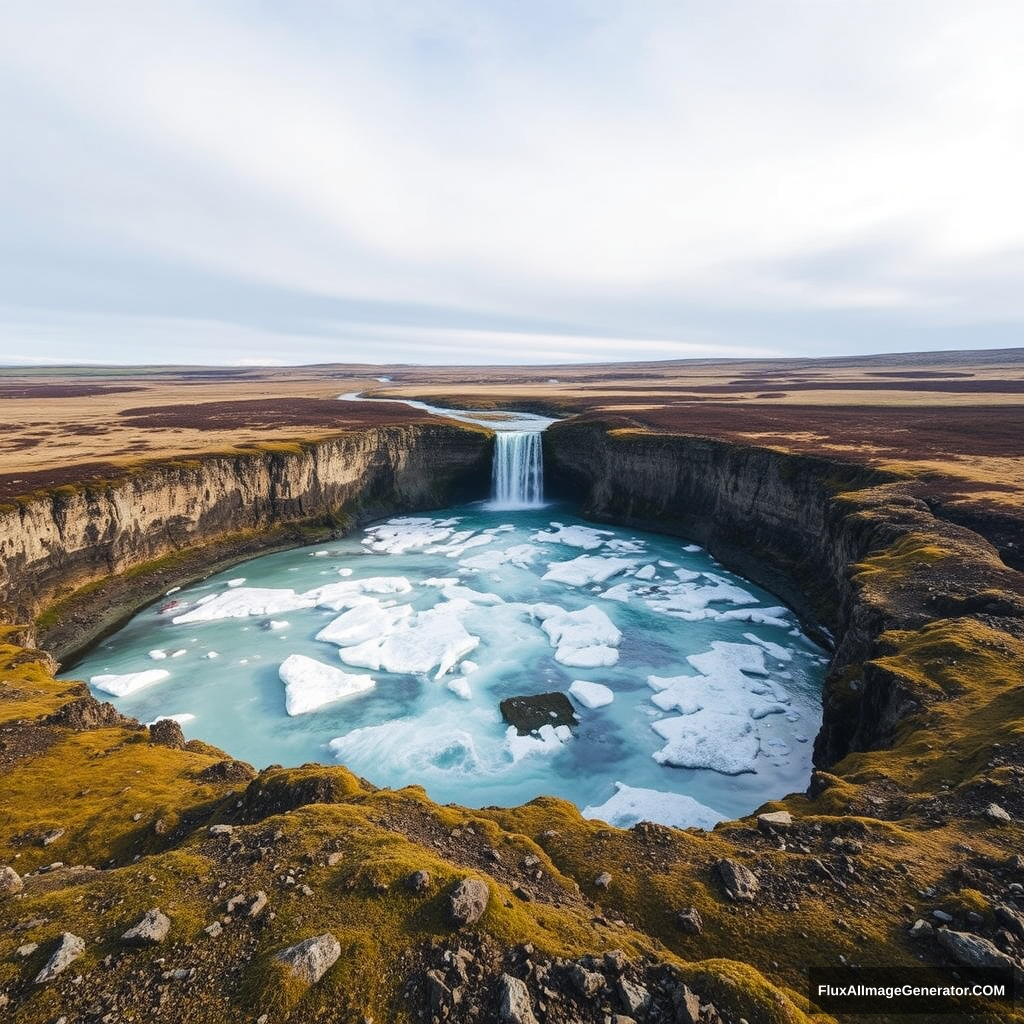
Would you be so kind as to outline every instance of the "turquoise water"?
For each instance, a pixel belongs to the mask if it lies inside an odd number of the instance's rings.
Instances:
[[[764,801],[806,787],[813,738],[819,727],[824,657],[776,598],[719,567],[707,553],[675,538],[587,524],[559,505],[510,513],[479,503],[419,517],[388,521],[335,543],[260,557],[176,593],[140,613],[64,674],[72,679],[157,671],[167,675],[121,697],[99,688],[131,685],[99,679],[92,692],[146,723],[162,716],[185,716],[183,730],[257,766],[339,761],[379,786],[423,785],[435,800],[474,806],[519,804],[544,793],[562,796],[619,825],[644,817],[682,825],[746,814]],[[612,703],[590,708],[574,698],[579,725],[530,737],[510,736],[497,708],[504,697],[568,690],[575,680],[601,684]],[[293,654],[327,665],[332,686],[358,675],[361,691],[290,717],[279,667]],[[311,664],[300,659],[290,661],[294,705],[315,703],[323,694],[307,681]],[[343,614],[338,644],[314,638]],[[618,782],[628,786],[610,806]]]

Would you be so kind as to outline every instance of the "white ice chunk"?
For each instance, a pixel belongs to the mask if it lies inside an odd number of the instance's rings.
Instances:
[[[610,688],[602,684],[583,680],[574,680],[569,688],[569,694],[581,705],[589,709],[594,709],[611,704],[614,700],[614,693]]]
[[[698,671],[707,676],[722,678],[733,676],[739,672],[766,676],[768,672],[764,658],[764,649],[754,644],[742,644],[723,641],[713,641],[710,646],[711,650],[687,657],[687,661]]]
[[[285,684],[285,703],[287,715],[292,716],[310,712],[335,701],[373,688],[375,684],[371,676],[350,674],[300,654],[292,654],[280,665],[279,676]]]
[[[549,563],[548,571],[543,575],[542,579],[574,586],[581,586],[594,583],[601,583],[633,566],[635,561],[621,558],[583,555],[569,561]]]
[[[544,543],[559,543],[588,550],[592,550],[601,546],[605,542],[604,538],[614,536],[613,531],[597,529],[578,525],[566,526],[560,523],[552,522],[553,532],[538,532],[533,535],[532,540]]]
[[[743,634],[745,639],[764,648],[767,653],[772,657],[781,662],[791,662],[793,657],[792,651],[776,643],[760,638],[755,634],[747,632]]]
[[[610,667],[618,663],[619,653],[615,648],[605,645],[596,645],[581,648],[571,647],[559,647],[555,654],[555,660],[568,667],[581,668],[593,668]]]
[[[456,676],[448,681],[447,688],[457,696],[464,700],[472,700],[472,691],[470,683],[465,676]]]
[[[733,775],[755,771],[754,763],[760,748],[760,741],[749,720],[739,716],[703,709],[693,714],[659,720],[652,723],[652,727],[667,743],[652,756],[658,763],[687,768],[707,768],[724,774]]]
[[[149,650],[148,655],[151,660],[163,660],[167,658],[167,652],[162,649]]]
[[[518,734],[515,726],[509,726],[506,732],[505,747],[514,763],[532,755],[557,753],[567,741],[571,739],[571,730],[568,725],[555,726],[547,724],[540,727],[535,733],[523,736]]]
[[[469,675],[477,671],[479,667],[477,663],[469,659],[465,659],[461,663],[459,667],[462,674],[465,675]]]
[[[602,599],[623,602],[629,602],[633,589],[630,584],[626,582],[622,582],[605,590],[601,595]]]
[[[246,578],[240,577],[227,581],[227,586],[233,588],[240,587],[246,582]]]
[[[776,626],[782,628],[788,628],[790,624],[788,619],[789,611],[784,606],[761,609],[734,609],[718,614],[719,621],[743,621],[761,625]],[[800,636],[798,630],[793,635]]]
[[[710,830],[718,823],[727,820],[726,816],[687,795],[629,786],[621,782],[615,782],[617,792],[603,804],[584,808],[581,813],[584,818],[601,820],[620,828],[629,828],[641,821],[649,821],[680,829],[695,828]]]
[[[209,660],[215,659],[219,657],[219,652],[212,650],[206,653],[204,657]]]
[[[162,669],[151,669],[138,672],[119,674],[103,674],[90,677],[90,684],[95,688],[109,694],[121,697],[126,696],[170,677],[170,672]]]
[[[696,544],[690,544],[683,547],[683,551],[690,553],[697,553],[703,551],[702,547]]]
[[[621,633],[604,612],[593,605],[574,611],[566,611],[556,606],[544,604],[538,604],[533,607],[534,614],[542,619],[541,627],[548,636],[552,646],[559,648],[555,658],[565,664],[582,664],[566,659],[570,652],[587,648],[616,647],[621,640]]]
[[[268,628],[273,631],[275,631],[289,627],[289,622],[285,620],[279,620],[271,619],[268,624]]]
[[[321,629],[316,635],[315,639],[336,644],[343,647],[352,646],[377,638],[381,638],[395,631],[401,622],[412,614],[412,608],[408,605],[398,605],[384,608],[378,601],[357,606],[345,612]]]
[[[543,550],[535,545],[527,544],[513,545],[505,550],[492,549],[472,556],[460,561],[460,566],[466,569],[484,572],[490,572],[506,564],[510,564],[518,568],[527,568]]]
[[[174,617],[171,621],[176,624],[210,621],[229,618],[240,618],[255,615],[270,615],[315,606],[315,599],[305,594],[297,594],[293,589],[282,589],[239,587],[228,591],[205,598],[190,610]]]
[[[348,664],[391,672],[409,674],[424,674],[437,667],[436,678],[445,675],[459,660],[479,644],[479,637],[468,634],[458,616],[462,607],[450,602],[412,615],[403,627],[387,636],[373,639],[352,647],[343,648],[340,652],[341,659]]]
[[[448,539],[454,532],[452,528],[458,520],[440,520],[418,517],[403,517],[390,520],[385,524],[368,528],[362,543],[373,551],[390,554],[402,554],[408,551],[439,544]]]
[[[413,586],[406,577],[371,577],[360,580],[346,580],[326,585],[307,592],[304,596],[312,599],[318,607],[339,611],[345,609],[368,603],[373,599],[367,595],[392,594],[403,594],[411,592]]]
[[[650,580],[654,579],[657,573],[656,566],[652,564],[647,564],[636,571],[634,575],[636,579],[645,580]]]

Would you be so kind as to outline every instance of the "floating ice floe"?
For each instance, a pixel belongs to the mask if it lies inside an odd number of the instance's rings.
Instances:
[[[470,683],[465,676],[456,676],[449,680],[447,684],[447,688],[458,697],[464,700],[472,700],[472,691]]]
[[[788,618],[789,610],[779,605],[767,608],[753,609],[734,609],[717,614],[718,621],[741,621],[784,628],[790,625]],[[795,635],[800,635],[798,630]]]
[[[349,674],[303,655],[292,654],[279,666],[279,675],[285,686],[285,704],[287,715],[294,716],[313,711],[325,705],[373,688],[375,684],[371,676]]]
[[[505,747],[513,763],[517,763],[524,758],[539,754],[550,754],[558,752],[572,737],[571,728],[567,725],[556,726],[547,723],[529,735],[519,735],[515,726],[509,726],[505,735]]]
[[[217,659],[219,656],[219,652],[212,650],[207,652],[204,656],[206,659],[211,660]]]
[[[414,614],[398,629],[387,635],[369,640],[355,646],[342,648],[340,652],[341,660],[351,665],[397,673],[426,674],[436,667],[436,679],[446,674],[467,654],[479,644],[479,637],[468,634],[459,617],[461,607],[452,601]]]
[[[538,542],[547,543],[559,543],[588,550],[596,549],[606,542],[604,538],[614,536],[613,531],[593,528],[577,525],[566,526],[557,522],[553,522],[549,525],[554,529],[548,532],[540,531],[534,534],[531,539]]]
[[[617,781],[615,785],[617,792],[603,804],[585,807],[581,813],[584,818],[601,820],[620,828],[629,828],[641,821],[649,821],[676,828],[697,828],[709,830],[727,818],[719,812],[687,795],[644,788],[632,787]]]
[[[749,718],[703,709],[693,714],[659,720],[652,723],[652,728],[667,742],[663,748],[652,755],[657,762],[683,768],[706,768],[728,775],[756,772],[755,761],[760,749],[760,741],[750,722]]]
[[[704,550],[700,545],[694,544],[690,544],[683,547],[682,551],[689,553],[698,553]]]
[[[121,674],[103,674],[92,676],[89,681],[92,686],[97,689],[114,696],[123,697],[149,686],[162,681],[170,677],[170,672],[162,669],[151,669],[137,672]]]
[[[147,652],[150,659],[155,661],[166,659],[168,656],[166,651],[162,649],[154,649]]]
[[[617,601],[624,603],[628,602],[633,592],[633,588],[628,582],[622,582],[611,587],[606,590],[600,595],[603,599]]]
[[[588,709],[594,709],[608,705],[614,701],[614,693],[610,688],[602,684],[583,680],[575,680],[570,686],[568,692],[579,704]]]
[[[705,618],[721,618],[725,613],[710,610],[709,605],[727,603],[738,605],[757,603],[757,598],[740,587],[719,576],[702,572],[701,577],[707,580],[709,585],[698,585],[694,582],[683,582],[661,586],[657,595],[647,599],[647,605],[654,611],[693,621],[698,621]]]
[[[412,585],[406,577],[387,577],[381,576],[355,580],[345,580],[323,586],[307,592],[302,596],[312,600],[317,607],[338,611],[374,601],[372,595],[405,594],[412,591]]]
[[[456,558],[462,555],[465,551],[492,543],[494,539],[493,535],[474,534],[472,530],[459,533],[453,535],[447,544],[438,546],[429,547],[425,549],[425,553],[431,554],[436,553],[444,554],[450,558]]]
[[[356,645],[392,633],[403,619],[407,619],[412,613],[412,608],[408,605],[397,605],[386,608],[378,602],[363,603],[344,612],[317,633],[315,639],[336,644],[343,647]]]
[[[743,634],[744,638],[751,642],[761,647],[772,657],[781,662],[791,662],[793,656],[792,651],[780,645],[770,641],[765,640],[752,633],[748,632]]]
[[[229,580],[226,585],[231,588],[241,587],[246,581],[246,578],[242,577]]]
[[[362,541],[371,551],[389,554],[403,554],[407,551],[441,544],[453,534],[453,527],[459,523],[457,519],[438,520],[422,517],[402,517],[390,520],[386,523],[368,528]]]
[[[602,610],[593,605],[574,611],[567,611],[553,605],[539,604],[534,606],[533,611],[542,620],[541,627],[548,636],[551,644],[556,648],[555,660],[566,666],[592,668],[613,666],[618,660],[617,647],[621,640],[621,633]]]
[[[656,566],[652,564],[647,564],[640,568],[633,574],[636,579],[643,580],[653,580],[657,574]]]
[[[568,561],[548,563],[548,570],[541,578],[546,581],[552,581],[574,586],[582,586],[595,583],[602,583],[614,576],[630,568],[635,564],[634,560],[613,557],[582,555]]]
[[[463,568],[475,571],[490,572],[506,564],[510,564],[518,568],[526,568],[542,553],[542,549],[534,545],[528,544],[521,544],[512,546],[503,550],[492,549],[461,560],[459,565]]]
[[[240,618],[255,615],[270,615],[315,606],[315,597],[297,593],[291,589],[282,589],[239,587],[219,594],[207,595],[192,608],[172,618],[172,623],[177,624],[211,621],[229,618]]]

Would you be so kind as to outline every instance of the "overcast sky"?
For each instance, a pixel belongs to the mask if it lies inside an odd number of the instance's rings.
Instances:
[[[335,361],[518,362],[763,354],[812,355],[1024,345],[1024,0],[361,0],[166,0],[0,0],[0,363],[68,361],[254,363]]]

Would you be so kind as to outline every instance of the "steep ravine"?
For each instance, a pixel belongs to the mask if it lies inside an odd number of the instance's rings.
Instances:
[[[0,893],[0,1001],[22,1021],[163,1019],[214,1022],[514,1021],[518,1024],[630,1024],[775,1024],[830,1020],[806,1000],[806,971],[812,966],[837,981],[946,982],[1024,968],[1024,603],[1021,580],[982,537],[937,519],[904,482],[857,466],[698,438],[612,430],[599,421],[556,424],[545,436],[548,479],[563,479],[591,516],[693,536],[737,570],[771,587],[837,638],[811,787],[761,809],[774,816],[723,823],[709,834],[641,824],[625,832],[586,820],[567,802],[543,797],[523,807],[474,810],[434,804],[419,787],[379,791],[341,768],[315,765],[258,772],[166,726],[148,731],[88,697],[83,685],[55,681],[47,655],[23,648],[24,631],[0,636],[0,761],[6,814],[0,820],[0,862],[17,868]],[[4,586],[9,603],[35,613],[67,586],[101,577],[105,565],[128,572],[170,552],[239,550],[238,521],[255,536],[281,522],[335,521],[430,505],[437,492],[478,476],[487,440],[422,433],[379,460],[355,439],[340,462],[314,463],[308,450],[281,469],[255,468],[261,484],[243,501],[227,459],[219,486],[208,492],[188,466],[154,478],[162,505],[147,488],[114,496],[83,496],[70,520],[56,512],[22,537],[12,519],[4,551],[24,552]],[[313,984],[290,973],[275,956],[301,940],[330,935],[337,946],[335,965]],[[47,985],[33,983],[63,931],[82,937],[84,951],[66,973]],[[143,949],[121,935],[154,907],[171,920],[167,937]],[[326,466],[355,466],[333,498],[325,497]],[[978,1020],[1020,1021],[1020,1014],[1002,1005]]]
[[[63,487],[0,512],[0,621],[21,622],[34,619],[45,606],[52,610],[41,619],[39,643],[62,660],[176,583],[182,583],[252,554],[337,535],[375,517],[436,507],[487,493],[492,440],[486,431],[439,423],[356,430],[327,440],[264,447],[245,454],[215,455],[144,466],[120,479],[98,484]]]

